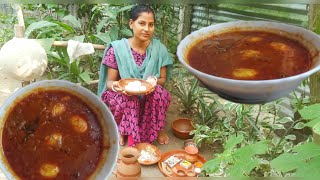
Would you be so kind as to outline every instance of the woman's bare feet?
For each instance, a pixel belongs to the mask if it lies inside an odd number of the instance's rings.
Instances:
[[[119,144],[122,146],[126,145],[125,144],[124,135],[119,134]]]
[[[157,139],[160,145],[161,144],[168,144],[169,142],[169,138],[166,132],[164,131],[166,130],[160,130],[158,133],[158,139]]]

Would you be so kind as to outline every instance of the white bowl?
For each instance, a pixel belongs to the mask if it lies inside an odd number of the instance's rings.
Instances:
[[[43,81],[35,82],[18,90],[11,95],[4,103],[0,109],[0,139],[2,143],[2,132],[4,125],[5,118],[8,110],[13,107],[14,103],[18,100],[22,98],[27,94],[39,88],[44,89],[56,89],[65,90],[70,92],[82,99],[92,107],[92,109],[98,113],[99,120],[102,126],[105,138],[104,137],[105,143],[111,145],[107,152],[103,151],[102,159],[98,165],[96,170],[90,178],[91,179],[106,179],[110,176],[115,164],[119,149],[119,145],[118,141],[119,137],[116,123],[111,112],[103,102],[94,94],[92,92],[81,86],[71,82],[62,80],[45,80]],[[11,170],[5,157],[1,147],[0,158],[0,167],[8,179],[17,179],[17,175]]]
[[[287,95],[299,86],[302,81],[320,69],[320,57],[319,53],[320,47],[320,37],[311,31],[295,26],[281,23],[262,21],[235,21],[233,22],[223,23],[209,26],[193,32],[184,38],[179,44],[177,50],[177,55],[179,60],[187,70],[197,77],[206,87],[223,98],[234,102],[250,104],[266,103],[277,99]],[[187,55],[190,48],[198,42],[215,33],[217,34],[230,31],[235,29],[240,30],[261,30],[278,34],[297,40],[309,49],[313,58],[311,68],[306,72],[293,76],[280,79],[268,80],[237,80],[218,77],[204,73],[195,69],[188,64]]]

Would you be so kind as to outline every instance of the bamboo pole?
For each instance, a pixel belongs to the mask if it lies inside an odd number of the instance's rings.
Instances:
[[[68,46],[68,42],[66,41],[54,41],[52,45],[54,46],[61,47],[66,47]],[[98,44],[93,44],[93,48],[97,50],[103,50],[107,47],[106,46]]]

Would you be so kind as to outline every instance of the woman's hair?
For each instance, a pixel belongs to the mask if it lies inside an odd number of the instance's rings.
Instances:
[[[134,6],[131,10],[129,16],[130,14],[130,19],[132,19],[134,21],[141,15],[139,14],[143,12],[152,13],[154,17],[154,22],[155,20],[155,14],[153,10],[150,6],[144,5],[138,5]]]

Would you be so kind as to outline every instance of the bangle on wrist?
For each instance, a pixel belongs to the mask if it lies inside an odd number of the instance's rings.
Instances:
[[[148,78],[153,78],[157,83],[157,77],[153,76],[149,76]]]
[[[113,82],[111,86],[111,88],[114,92],[118,92],[114,89],[114,86],[115,82]]]

